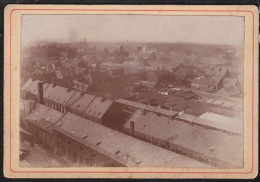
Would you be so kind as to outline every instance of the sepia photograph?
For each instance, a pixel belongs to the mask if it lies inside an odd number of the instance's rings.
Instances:
[[[114,167],[119,166],[152,167],[233,168],[243,168],[243,81],[244,17],[212,16],[161,16],[139,15],[23,15],[21,23],[21,65],[20,160],[20,167],[46,167],[85,166]]]
[[[28,177],[36,177],[119,178],[251,178],[257,176],[258,165],[257,158],[258,138],[258,94],[258,10],[250,6],[203,6],[173,7],[169,6],[37,6],[9,6],[6,11],[5,38],[5,136],[5,176]]]

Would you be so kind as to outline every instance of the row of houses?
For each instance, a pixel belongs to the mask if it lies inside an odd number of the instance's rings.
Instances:
[[[45,83],[35,80],[29,79],[24,85],[21,89],[21,94],[23,99],[27,99],[38,100],[43,104],[64,113],[68,111],[76,114],[82,117],[90,119],[96,122],[101,123],[105,115],[114,102],[104,98],[98,97],[73,89],[65,88],[55,84],[46,82]],[[153,112],[164,115],[170,118],[174,117],[179,113],[176,111],[154,105],[147,106],[147,105],[141,103],[128,101],[123,101],[130,105],[135,105],[134,108],[140,108],[147,109]],[[42,93],[42,97],[38,95],[38,91]],[[120,102],[120,98],[119,100],[116,102]]]
[[[62,87],[53,83],[45,83],[35,80],[29,79],[21,89],[22,99],[30,99],[41,102],[40,103],[64,113],[68,111],[89,119],[94,121],[98,123],[102,123],[102,119],[104,115],[111,105],[112,101],[102,98],[93,96],[77,90]]]
[[[68,112],[66,114],[36,102],[34,106],[26,105],[31,108],[31,111],[24,116],[22,125],[24,129],[32,134],[33,140],[30,141],[39,143],[45,146],[52,152],[59,156],[64,157],[74,165],[72,166],[88,166],[111,167],[122,167],[126,166],[133,167],[164,167],[169,166],[179,168],[183,167],[206,168],[214,168],[212,166],[193,160],[184,156],[155,146],[146,142],[142,141],[106,127],[84,118]],[[24,104],[28,103],[27,100]]]
[[[234,105],[234,103],[221,101],[219,100],[210,99],[203,101],[199,100],[200,98],[198,95],[188,91],[175,94],[171,96],[167,96],[156,93],[149,93],[137,94],[127,99],[119,99],[114,102],[108,99],[93,96],[84,92],[80,92],[77,90],[65,88],[51,83],[42,83],[36,80],[34,81],[29,79],[21,90],[22,98],[27,99],[40,100],[45,105],[65,113],[68,111],[76,114],[87,119],[90,119],[98,123],[104,124],[104,119],[113,111],[115,113],[117,109],[121,109],[116,105],[121,104],[127,107],[149,111],[165,116],[172,119],[184,112],[184,113],[199,117],[202,114],[206,112],[212,112],[229,116],[233,116],[237,113],[236,110],[237,105]],[[42,99],[38,95],[38,90],[42,92]],[[42,85],[42,90],[38,89],[38,84]]]

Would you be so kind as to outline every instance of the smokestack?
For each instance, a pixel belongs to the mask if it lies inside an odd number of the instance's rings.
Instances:
[[[43,104],[43,83],[42,82],[38,82],[37,84],[38,88],[38,102],[41,104]]]
[[[55,85],[55,78],[53,76],[52,81],[52,86],[54,89]]]
[[[134,123],[134,121],[130,121],[130,135],[133,136],[135,135],[135,131],[134,126],[135,128]]]

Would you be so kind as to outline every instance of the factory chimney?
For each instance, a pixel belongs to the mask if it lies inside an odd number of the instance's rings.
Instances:
[[[41,104],[43,104],[43,82],[39,82],[37,83],[38,89],[38,102]]]
[[[134,121],[130,121],[130,135],[133,136],[135,135],[135,131],[134,126],[135,128],[134,124],[135,125]]]

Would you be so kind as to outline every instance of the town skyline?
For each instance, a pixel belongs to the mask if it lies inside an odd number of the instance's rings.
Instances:
[[[85,39],[86,41],[109,42],[151,42],[176,43],[176,42],[206,44],[223,44],[239,46],[243,45],[244,41],[244,19],[241,17],[231,17],[225,16],[221,17],[207,16],[164,16],[163,18],[160,16],[156,17],[147,15],[122,15],[118,16],[114,15],[107,15],[103,16],[95,15],[23,15],[22,32],[22,45],[27,45],[36,41],[43,41],[76,42]],[[189,31],[192,26],[193,32]]]

